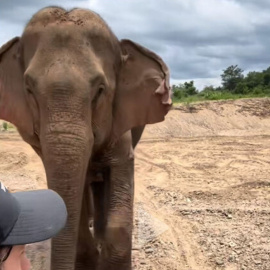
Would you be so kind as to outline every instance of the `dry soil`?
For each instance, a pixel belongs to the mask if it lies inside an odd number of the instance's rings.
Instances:
[[[199,270],[221,269],[232,270],[270,270],[270,264],[270,143],[270,99],[265,99],[250,99],[234,101],[224,101],[200,103],[196,105],[176,106],[169,113],[164,122],[148,126],[136,150],[135,199],[135,207],[133,245],[133,269],[166,270]],[[30,146],[23,142],[15,130],[0,131],[0,178],[11,191],[46,188],[45,173],[41,162]],[[28,251],[33,261],[33,270],[47,270],[49,241],[29,246]]]

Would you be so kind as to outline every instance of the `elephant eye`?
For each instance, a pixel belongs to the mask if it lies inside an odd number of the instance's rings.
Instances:
[[[25,89],[28,94],[33,94],[33,89],[35,88],[36,84],[35,80],[28,74],[26,74],[25,77]]]
[[[97,102],[99,97],[102,95],[105,89],[105,85],[101,84],[103,85],[100,85],[96,94],[93,100],[93,103]]]
[[[105,86],[104,85],[100,85],[98,91],[97,95],[100,96],[103,92],[105,90]]]
[[[26,90],[28,94],[32,94],[32,90],[28,87],[27,86]]]

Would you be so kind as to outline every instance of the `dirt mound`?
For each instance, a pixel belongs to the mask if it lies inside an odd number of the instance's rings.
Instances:
[[[258,98],[256,99],[248,99],[221,101],[216,101],[196,103],[187,105],[175,105],[173,109],[168,114],[165,122],[147,126],[143,135],[143,139],[154,138],[187,137],[216,136],[243,136],[266,135],[270,135],[270,98]]]

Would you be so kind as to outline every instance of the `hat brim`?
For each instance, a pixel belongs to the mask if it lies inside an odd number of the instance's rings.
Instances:
[[[21,209],[19,216],[13,228],[6,239],[0,245],[23,245],[43,241],[53,237],[59,233],[65,226],[67,218],[67,212],[65,204],[61,197],[55,192],[51,190],[37,190],[33,191],[16,192],[11,194],[15,197],[19,204]]]

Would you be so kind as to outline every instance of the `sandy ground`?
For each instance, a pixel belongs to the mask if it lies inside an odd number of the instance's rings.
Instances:
[[[135,201],[133,260],[134,269],[151,270],[167,269],[196,270],[220,269],[233,270],[246,270],[250,269],[270,270],[270,158],[270,99],[251,99],[247,100],[202,103],[197,105],[174,108],[163,123],[148,126],[141,141],[136,150]],[[30,146],[23,142],[16,131],[0,132],[0,179],[13,191],[42,188],[46,188],[46,181],[43,167],[39,159]],[[45,242],[29,246],[29,255],[35,259],[32,270],[47,270],[49,242]]]

